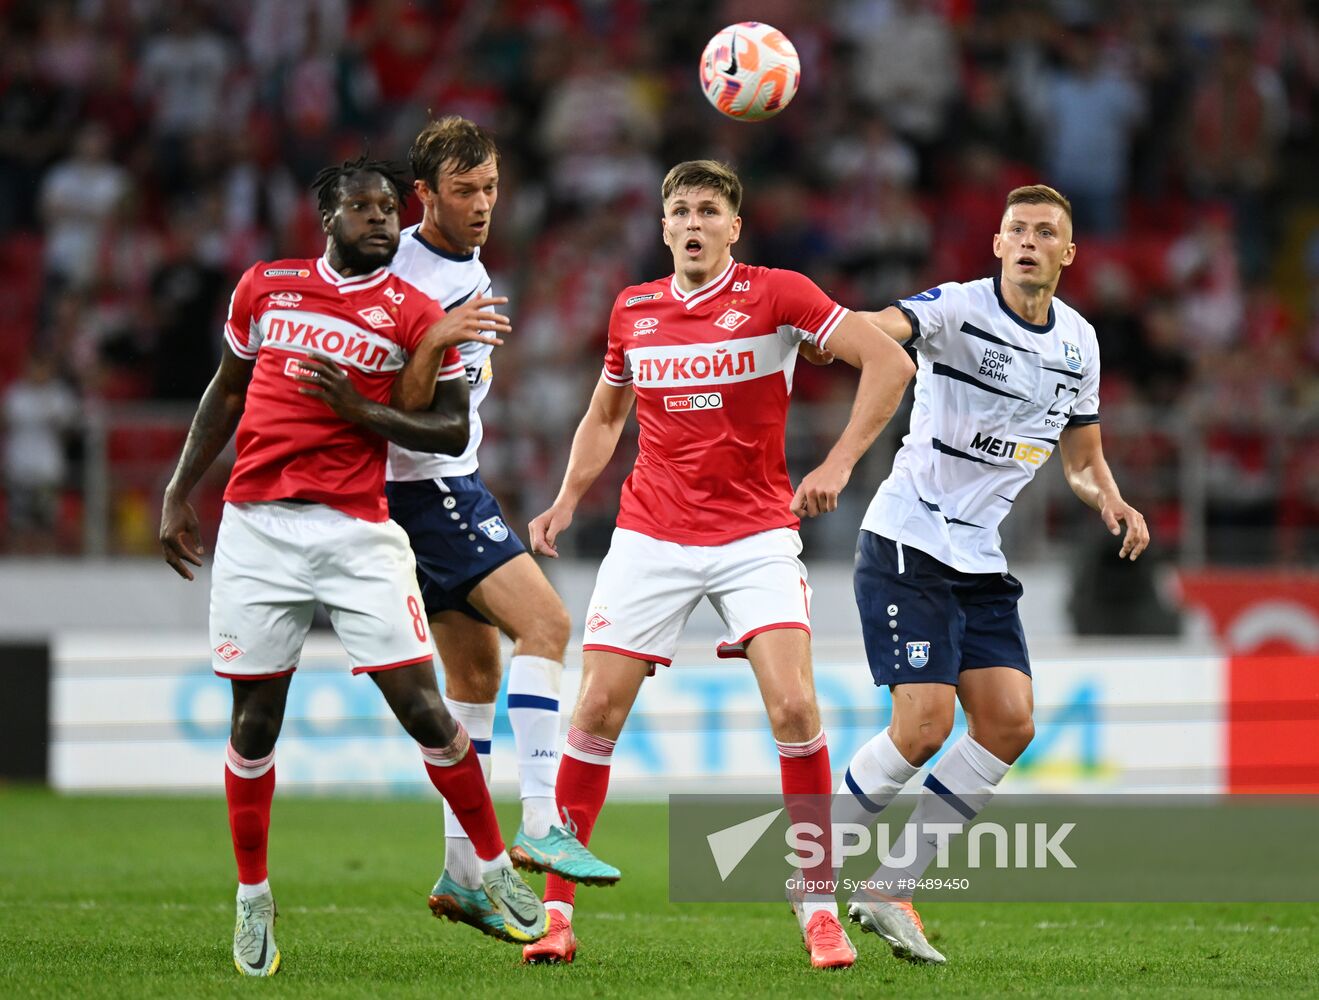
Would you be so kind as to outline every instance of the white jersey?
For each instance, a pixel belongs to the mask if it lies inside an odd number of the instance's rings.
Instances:
[[[1006,572],[998,528],[1021,490],[1056,449],[1063,428],[1098,422],[1099,354],[1094,328],[1077,312],[1055,297],[1046,324],[1028,324],[1008,308],[1001,295],[996,277],[965,283],[947,283],[895,303],[911,320],[919,363],[910,427],[889,476],[880,487],[863,520],[862,528],[917,549],[964,573]]]
[[[479,247],[466,256],[451,254],[427,242],[421,235],[419,226],[412,226],[401,232],[399,249],[389,269],[425,293],[449,311],[472,299],[490,295],[491,281],[479,257]],[[482,440],[483,430],[478,410],[488,391],[493,375],[491,360],[493,346],[485,343],[465,342],[457,345],[470,389],[470,434],[465,450],[456,456],[411,451],[390,443],[388,451],[387,481],[411,481],[470,475],[478,470],[477,451]]]

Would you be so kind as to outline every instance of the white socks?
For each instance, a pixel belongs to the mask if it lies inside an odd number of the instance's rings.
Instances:
[[[534,838],[544,837],[558,820],[554,792],[558,769],[560,736],[559,701],[563,664],[547,658],[525,655],[516,655],[511,658],[507,695],[508,713],[515,740],[519,783],[522,802],[522,825],[527,836]]]
[[[445,867],[451,877],[466,888],[475,889],[481,886],[481,864],[470,841],[455,813],[446,800],[443,806],[446,838]],[[495,711],[495,704],[459,702],[446,698],[445,703],[451,715],[466,729],[488,785],[491,771],[491,744]]]
[[[968,736],[963,734],[945,753],[927,777],[917,806],[875,876],[885,880],[919,880],[937,853],[938,844],[942,838],[929,828],[929,824],[948,824],[947,835],[958,832],[980,812],[992,797],[995,788],[1011,766],[1000,760]]]
[[[876,815],[884,809],[918,771],[919,767],[908,762],[897,748],[886,728],[861,747],[852,758],[835,796],[832,817],[834,823],[871,824]]]

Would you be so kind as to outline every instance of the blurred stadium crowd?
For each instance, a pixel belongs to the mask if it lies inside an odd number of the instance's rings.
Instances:
[[[980,0],[724,0],[0,0],[0,242],[6,551],[79,550],[90,450],[109,465],[110,550],[150,551],[159,491],[218,356],[223,312],[235,279],[254,259],[317,255],[324,245],[306,183],[320,166],[362,151],[401,159],[428,113],[460,113],[494,128],[502,148],[501,197],[486,258],[498,291],[511,296],[516,333],[496,355],[497,384],[487,404],[483,472],[518,526],[552,498],[572,431],[598,374],[609,307],[622,285],[670,270],[658,236],[658,182],[676,160],[712,155],[737,165],[748,187],[741,260],[803,270],[847,306],[874,307],[937,282],[993,273],[990,244],[1008,188],[1044,179],[1072,197],[1080,253],[1060,292],[1096,324],[1103,353],[1106,443],[1127,491],[1172,554],[1185,531],[1186,442],[1194,440],[1213,559],[1296,562],[1319,555],[1319,211],[1311,180],[1319,157],[1319,10],[1300,0],[1177,3]],[[803,58],[803,87],[791,108],[768,125],[726,123],[702,100],[696,62],[705,40],[724,23],[763,19],[786,31]],[[835,433],[851,387],[847,372],[799,368],[792,454],[808,456]],[[614,513],[618,478],[604,477],[580,519],[579,553],[598,547]],[[91,445],[84,431],[91,413],[113,418]],[[859,506],[832,548],[849,555]],[[215,480],[203,515],[213,527],[222,480]],[[174,401],[177,416],[140,405]],[[857,505],[875,482],[854,482]]]

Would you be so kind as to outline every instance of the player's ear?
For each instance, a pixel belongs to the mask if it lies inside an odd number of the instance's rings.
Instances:
[[[666,222],[666,216],[661,216],[661,223],[662,239],[665,245],[670,245],[670,240]]]
[[[433,193],[428,183],[422,179],[415,179],[413,183],[413,189],[423,206],[428,206],[433,195]]]
[[[1076,243],[1069,243],[1062,256],[1061,261],[1061,266],[1065,267],[1071,265],[1075,259],[1076,247]]]
[[[331,230],[331,225],[333,214],[327,211],[321,211],[321,224],[322,232],[328,235]]]
[[[732,222],[730,236],[730,245],[736,243],[740,236],[742,221],[741,216],[735,216]]]
[[[993,252],[995,257],[1001,259],[1003,255],[1003,251],[1001,234],[995,232],[993,239]]]

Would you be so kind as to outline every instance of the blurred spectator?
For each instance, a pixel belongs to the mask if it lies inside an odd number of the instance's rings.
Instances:
[[[884,116],[896,130],[917,144],[924,152],[940,139],[947,112],[958,82],[955,41],[950,25],[925,0],[849,0],[839,5],[837,20],[844,28],[844,36],[858,46],[851,70],[857,93]]]
[[[5,431],[4,472],[11,546],[16,550],[26,552],[48,551],[53,545],[59,497],[66,475],[65,438],[73,428],[78,415],[78,403],[72,391],[57,378],[55,366],[50,356],[35,354],[29,360],[25,373],[4,392],[2,413]]]
[[[39,200],[47,235],[45,262],[47,275],[57,283],[85,287],[93,278],[100,239],[127,190],[128,180],[126,172],[109,158],[109,136],[101,125],[93,123],[82,126],[75,141],[72,156],[51,169],[42,183]]]
[[[213,375],[219,359],[214,340],[206,331],[215,330],[224,319],[220,307],[228,290],[226,274],[204,258],[199,250],[197,232],[188,213],[179,210],[172,221],[168,257],[150,278],[150,293],[156,323],[154,396],[161,399],[193,401],[199,399]]]
[[[14,38],[0,44],[3,60],[0,70],[0,234],[14,228],[33,228],[37,221],[37,195],[43,171],[65,145],[77,115],[77,96],[37,74],[34,54],[24,39]]]
[[[1046,180],[1066,193],[1072,204],[1076,232],[1086,235],[1106,235],[1115,231],[1122,221],[1122,198],[1127,188],[1132,133],[1144,112],[1141,92],[1119,67],[1102,65],[1094,31],[1089,26],[1072,28],[1063,45],[1064,65],[1058,71],[1029,78],[1023,100],[1032,108],[1044,140]]]
[[[1267,67],[1253,63],[1249,39],[1240,33],[1223,38],[1210,68],[1192,95],[1188,160],[1189,180],[1193,191],[1202,197],[1226,198],[1235,210],[1242,267],[1248,276],[1260,276],[1265,265],[1275,220],[1265,196],[1275,182],[1279,149],[1286,132],[1287,112],[1285,96],[1278,76]]]

